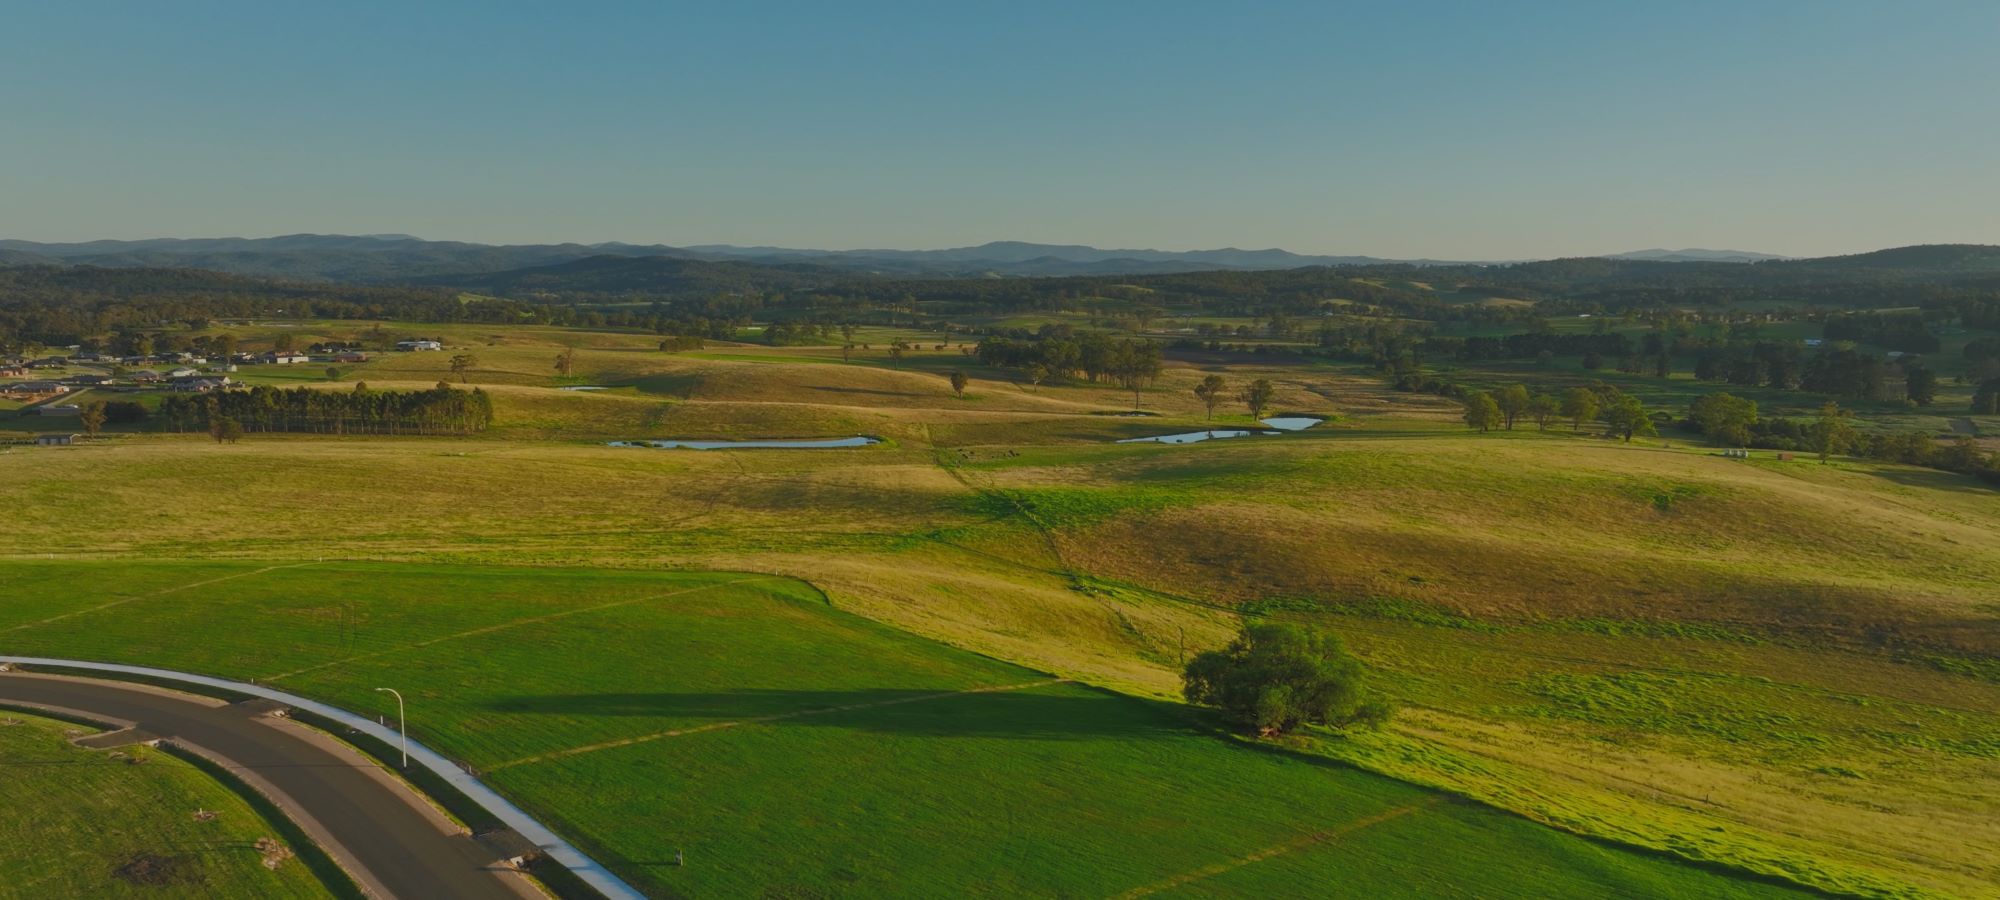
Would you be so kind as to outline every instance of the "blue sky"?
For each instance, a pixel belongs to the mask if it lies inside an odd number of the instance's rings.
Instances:
[[[0,236],[43,240],[341,232],[500,242],[603,241],[921,248],[1009,239],[1185,249],[1226,245],[1405,257],[1520,258],[1695,245],[1812,255],[1924,242],[2000,242],[2000,2],[1706,2],[1122,3],[97,3],[75,0],[10,9],[0,40]]]

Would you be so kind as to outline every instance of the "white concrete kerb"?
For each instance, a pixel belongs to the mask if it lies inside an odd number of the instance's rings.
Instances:
[[[427,768],[537,846],[553,860],[567,868],[592,887],[612,900],[644,900],[645,895],[573,846],[448,759],[416,741],[409,742],[409,754],[412,762]],[[385,742],[389,747],[397,746],[398,736],[395,730],[328,704],[258,685],[151,667],[40,657],[0,656],[0,665],[54,666],[135,675],[219,688],[276,701],[318,714]]]

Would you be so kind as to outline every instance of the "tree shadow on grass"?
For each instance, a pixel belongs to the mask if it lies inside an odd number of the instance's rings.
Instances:
[[[914,392],[859,388],[824,386],[811,386],[811,390],[831,393],[904,398],[923,398],[930,395],[921,394]]]
[[[497,712],[590,717],[639,717],[659,719],[665,729],[692,728],[765,719],[764,727],[824,727],[913,736],[1042,739],[1148,738],[1201,734],[1205,729],[1180,705],[1065,686],[1060,694],[1037,689],[970,692],[912,689],[800,690],[749,689],[717,692],[667,692],[546,695],[506,698],[489,704]]]
[[[1252,737],[1213,710],[1075,685],[974,693],[913,689],[807,690],[750,689],[710,692],[559,694],[505,698],[488,704],[497,712],[585,717],[638,717],[659,720],[640,727],[644,732],[704,728],[784,715],[755,726],[774,728],[829,728],[914,737],[1044,740],[1117,740],[1142,753],[1145,741],[1203,739],[1225,743],[1249,754],[1388,782],[1392,779],[1301,746],[1297,737],[1275,740]]]
[[[1872,474],[1900,485],[1941,490],[1990,494],[2000,494],[1996,489],[1972,476],[1946,471],[1910,468],[1883,468],[1873,470]]]
[[[689,375],[655,375],[635,378],[612,380],[605,383],[609,386],[630,386],[645,394],[677,396],[682,399],[689,399],[700,381],[700,377]]]

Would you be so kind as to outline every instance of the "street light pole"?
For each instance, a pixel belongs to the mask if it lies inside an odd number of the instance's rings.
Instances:
[[[401,741],[402,767],[406,769],[408,764],[407,745],[407,730],[403,697],[398,691],[388,688],[376,688],[375,691],[391,693],[397,699],[399,716],[399,730]]]

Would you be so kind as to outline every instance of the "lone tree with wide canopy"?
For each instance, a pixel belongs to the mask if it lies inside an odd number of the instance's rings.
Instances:
[[[1296,729],[1300,724],[1379,727],[1393,712],[1387,703],[1372,699],[1365,683],[1365,669],[1334,634],[1319,629],[1287,624],[1244,624],[1237,638],[1224,649],[1203,652],[1187,663],[1183,675],[1185,697],[1190,703],[1217,708],[1230,718],[1267,736]]]

